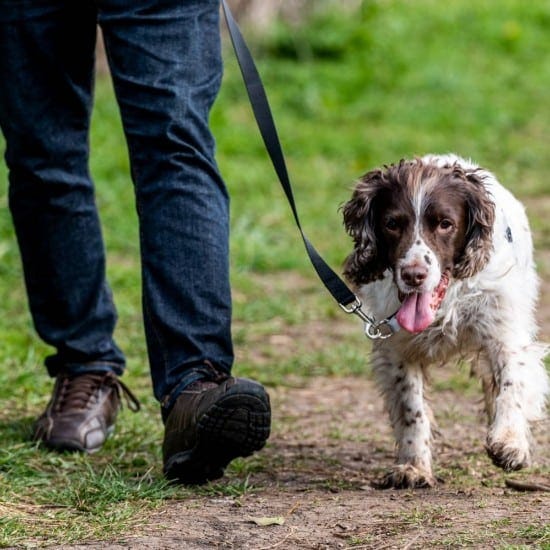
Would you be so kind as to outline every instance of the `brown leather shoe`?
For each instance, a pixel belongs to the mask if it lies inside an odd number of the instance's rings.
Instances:
[[[200,381],[193,384],[179,395],[166,420],[163,450],[164,462],[164,473],[167,479],[186,484],[198,484],[219,478],[230,461],[237,457],[245,457],[262,448],[269,437],[271,416],[269,397],[262,385],[252,380],[230,377],[220,383],[209,381]]]
[[[60,451],[78,451],[91,453],[98,450],[113,431],[117,414],[121,406],[121,391],[127,396],[129,407],[136,411],[139,409],[139,403],[126,386],[111,372],[99,373],[74,374],[62,373],[57,376],[52,397],[45,411],[36,421],[33,439],[40,442],[48,448]]]

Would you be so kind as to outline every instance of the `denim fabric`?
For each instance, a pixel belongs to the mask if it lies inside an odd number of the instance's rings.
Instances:
[[[129,151],[139,221],[142,268],[144,325],[155,396],[161,400],[186,379],[196,379],[195,369],[208,362],[229,373],[233,362],[228,250],[229,230],[229,199],[214,159],[214,142],[208,126],[209,111],[220,87],[222,73],[218,0],[0,0],[0,125],[6,139],[6,161],[9,171],[9,204],[21,252],[30,307],[38,334],[57,351],[45,361],[51,376],[65,368],[76,370],[109,368],[120,374],[124,368],[124,357],[112,338],[117,316],[105,274],[105,253],[88,164],[89,148],[88,136],[93,93],[96,23],[101,26]]]

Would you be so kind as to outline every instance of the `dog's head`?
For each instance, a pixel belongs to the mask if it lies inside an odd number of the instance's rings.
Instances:
[[[411,332],[420,332],[433,322],[437,309],[442,301],[451,278],[463,279],[472,276],[485,267],[491,254],[494,217],[494,205],[483,183],[483,177],[479,170],[462,168],[459,164],[442,166],[418,160],[406,161],[369,172],[360,179],[350,201],[343,206],[344,223],[347,231],[354,240],[354,250],[345,262],[344,275],[357,286],[382,278],[385,270],[391,270],[402,302],[397,318],[402,327]]]

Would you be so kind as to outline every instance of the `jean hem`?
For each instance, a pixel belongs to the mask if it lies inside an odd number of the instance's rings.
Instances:
[[[68,363],[62,366],[48,367],[48,372],[50,376],[54,378],[61,373],[80,374],[111,372],[121,377],[124,372],[124,367],[117,363],[112,362],[96,361],[98,362],[74,363]]]

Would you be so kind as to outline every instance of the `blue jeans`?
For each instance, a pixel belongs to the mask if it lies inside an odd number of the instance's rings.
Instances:
[[[128,147],[139,221],[142,270],[144,324],[155,396],[161,401],[200,375],[203,364],[212,364],[223,372],[230,372],[233,361],[229,275],[229,198],[214,159],[214,141],[208,126],[209,112],[221,84],[222,69],[219,28],[219,0],[0,0],[0,124],[6,140],[6,161],[9,171],[9,204],[21,253],[28,296],[35,327],[41,338],[57,350],[45,363],[52,377],[62,370],[83,372],[110,369],[121,375],[126,360],[112,338],[117,316],[106,277],[104,247],[89,169],[89,130],[94,78],[94,54],[97,22],[101,26]]]

